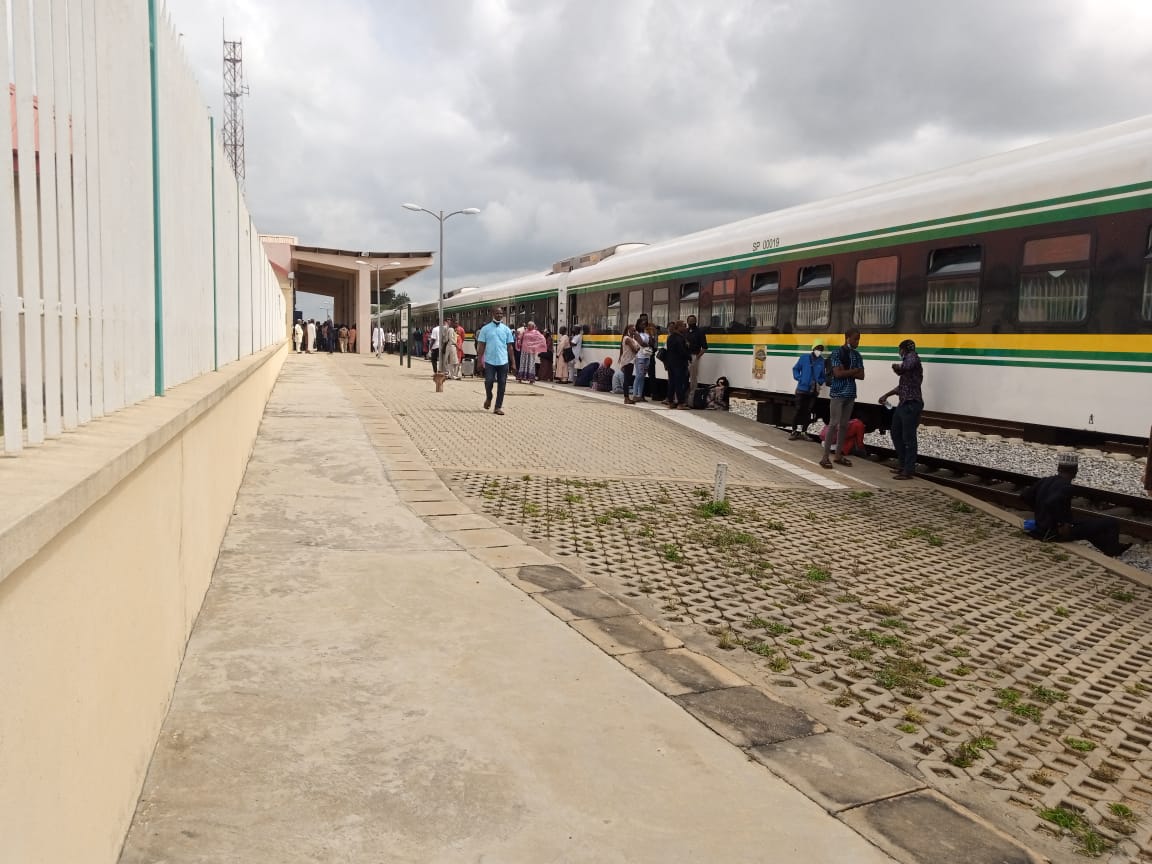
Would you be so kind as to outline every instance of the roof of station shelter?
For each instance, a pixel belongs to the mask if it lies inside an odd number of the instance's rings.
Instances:
[[[288,269],[294,272],[299,290],[309,291],[305,283],[318,280],[346,278],[349,271],[368,270],[374,288],[389,288],[429,267],[433,262],[433,253],[429,251],[360,251],[318,246],[305,246],[292,244]]]

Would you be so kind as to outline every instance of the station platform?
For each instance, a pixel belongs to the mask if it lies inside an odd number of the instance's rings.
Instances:
[[[1091,559],[1030,541],[1008,523],[920,482],[893,483],[886,468],[863,461],[829,473],[817,467],[818,448],[739,418],[621,404],[620,398],[510,382],[504,417],[484,411],[481,380],[450,381],[436,394],[425,362],[402,368],[395,357],[293,356],[272,395],[121,860],[125,864],[204,861],[973,862],[1072,861],[1092,843],[1135,857],[1149,854],[1152,717],[1152,592]],[[728,465],[728,509],[709,507],[716,463]],[[1083,820],[1064,833],[1048,817],[1059,810]]]

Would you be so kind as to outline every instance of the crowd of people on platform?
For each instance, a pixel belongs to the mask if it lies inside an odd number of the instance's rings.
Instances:
[[[350,324],[333,323],[331,319],[321,322],[311,319],[305,320],[301,318],[296,320],[293,327],[293,345],[296,353],[355,353],[357,349],[357,327],[355,323]]]

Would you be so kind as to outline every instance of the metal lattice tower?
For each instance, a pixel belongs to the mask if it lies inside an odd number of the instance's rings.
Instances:
[[[244,81],[242,53],[242,41],[231,41],[224,39],[223,78],[225,100],[223,134],[223,144],[226,156],[241,189],[245,186],[245,167],[244,118],[242,97],[248,94],[248,88]]]

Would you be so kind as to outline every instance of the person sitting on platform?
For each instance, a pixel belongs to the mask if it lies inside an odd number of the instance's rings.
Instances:
[[[592,389],[601,392],[611,392],[612,388],[612,381],[614,373],[612,366],[612,358],[607,356],[593,375],[592,384]]]
[[[853,418],[848,422],[844,445],[840,448],[839,452],[846,455],[852,455],[867,458],[868,454],[864,444],[866,429],[865,424],[859,418]],[[832,434],[831,443],[835,445],[838,432],[837,427],[825,425],[820,434],[821,441],[826,440],[827,435]]]
[[[1072,512],[1073,482],[1078,472],[1078,457],[1076,453],[1059,453],[1056,475],[1038,480],[1021,494],[1023,502],[1033,509],[1035,519],[1025,523],[1025,530],[1036,539],[1047,542],[1066,542],[1085,539],[1106,555],[1117,558],[1130,548],[1130,544],[1121,543],[1119,539],[1119,523],[1113,518],[1105,516],[1093,517],[1076,517]]]

